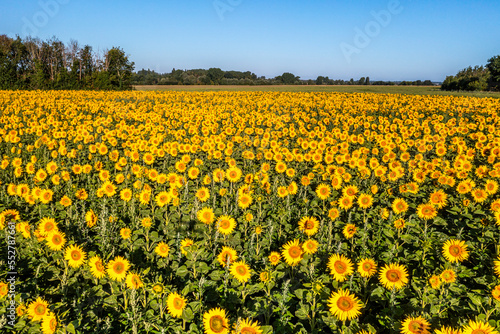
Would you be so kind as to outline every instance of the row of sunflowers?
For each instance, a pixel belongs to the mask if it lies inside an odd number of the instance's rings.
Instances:
[[[465,334],[496,333],[500,326],[500,116],[500,100],[489,98],[371,94],[261,92],[163,92],[1,91],[0,102],[0,236],[0,327],[22,333],[196,333],[217,334],[240,333],[426,333]]]

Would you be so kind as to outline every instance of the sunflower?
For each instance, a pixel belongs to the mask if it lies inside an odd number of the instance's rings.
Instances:
[[[51,334],[55,332],[57,327],[57,319],[55,315],[51,312],[49,311],[42,319],[42,333],[45,334]]]
[[[323,200],[327,199],[330,196],[331,192],[330,187],[327,185],[323,183],[317,186],[316,191],[317,197]]]
[[[175,292],[172,292],[168,295],[167,300],[167,309],[170,315],[175,318],[180,318],[187,303],[186,299],[182,297],[182,296]]]
[[[497,276],[500,277],[500,255],[496,258],[498,259],[494,261],[494,270]]]
[[[218,308],[214,308],[204,313],[203,317],[203,321],[204,329],[206,334],[229,334],[229,323],[227,317],[226,319],[226,314],[225,310]]]
[[[203,223],[207,225],[211,224],[215,219],[215,216],[213,210],[210,208],[204,207],[206,208],[203,208],[197,212],[197,218]]]
[[[303,217],[299,222],[299,230],[306,234],[308,236],[312,236],[318,232],[319,228],[319,220],[314,217]]]
[[[182,241],[181,242],[181,247],[180,247],[182,255],[187,255],[187,251],[186,248],[192,246],[194,242],[192,239],[189,239],[187,238]]]
[[[420,218],[427,220],[434,218],[437,216],[437,211],[435,207],[433,205],[429,204],[422,204],[417,207],[417,213]]]
[[[362,277],[366,277],[368,278],[372,276],[376,273],[377,269],[377,266],[374,260],[370,258],[362,258],[358,263],[357,271],[360,273]]]
[[[317,252],[319,244],[316,240],[310,239],[308,239],[303,243],[302,248],[305,254],[313,254]]]
[[[480,321],[481,320],[475,321],[469,320],[469,324],[463,328],[462,333],[463,334],[498,334],[494,327],[491,326],[487,323]]]
[[[230,247],[224,246],[223,247],[221,251],[217,257],[217,259],[221,266],[225,266],[232,263],[233,262],[238,258],[236,250]]]
[[[257,321],[253,322],[249,319],[243,319],[242,321],[237,324],[235,324],[235,334],[262,334],[263,332]]]
[[[495,286],[491,292],[492,295],[494,299],[498,300],[499,302],[500,300],[500,285],[496,285],[498,286]]]
[[[79,267],[85,262],[86,254],[81,248],[81,247],[76,245],[72,245],[67,248],[66,249],[65,254],[65,258],[68,262],[68,265],[74,268],[78,268]]]
[[[357,201],[360,208],[366,209],[371,207],[373,204],[373,198],[371,195],[362,193],[364,194],[360,194]]]
[[[155,252],[160,256],[163,257],[167,257],[169,253],[170,249],[169,245],[163,242],[159,242],[155,248]]]
[[[65,234],[61,232],[57,231],[55,231],[51,233],[45,239],[49,248],[54,251],[58,251],[62,249],[64,246],[66,242]]]
[[[342,196],[338,201],[339,208],[346,210],[347,210],[353,206],[353,201],[352,197],[346,196]]]
[[[93,276],[99,279],[105,277],[106,273],[105,267],[102,260],[99,256],[95,256],[91,258],[90,258],[88,262],[89,268],[90,266],[90,271]]]
[[[450,262],[462,262],[468,258],[469,254],[467,250],[467,246],[464,241],[452,239],[445,242],[443,246],[442,252],[444,257]]]
[[[165,289],[164,285],[160,282],[156,282],[151,288],[152,291],[155,296],[159,296],[162,295],[165,290]]]
[[[358,192],[358,187],[354,185],[348,185],[342,189],[342,192],[343,196],[347,196],[353,198],[355,198]]]
[[[471,194],[473,198],[476,203],[480,203],[484,202],[487,198],[488,197],[488,193],[485,190],[478,188],[471,190]]]
[[[298,189],[298,187],[295,181],[291,182],[287,188],[289,194],[295,195],[297,193]]]
[[[237,167],[232,167],[228,169],[227,169],[225,173],[226,178],[231,182],[234,183],[238,181],[241,177],[242,175],[242,171]]]
[[[197,178],[200,172],[199,168],[195,167],[190,167],[188,171],[188,177],[193,180]]]
[[[412,317],[408,316],[401,324],[401,333],[406,334],[427,334],[431,333],[427,330],[431,327],[430,326],[429,322],[425,319],[421,317]]]
[[[122,228],[120,231],[120,235],[125,241],[125,239],[129,239],[131,236],[131,230],[128,228]]]
[[[139,197],[139,202],[144,205],[148,205],[150,203],[151,199],[151,192],[146,190],[144,190],[140,192]]]
[[[355,319],[361,314],[360,309],[362,308],[362,304],[358,298],[347,290],[340,289],[336,292],[333,292],[328,300],[328,304],[331,314],[335,316],[342,321]]]
[[[56,222],[54,218],[45,217],[44,219],[43,217],[39,223],[38,228],[39,233],[43,236],[47,236],[48,234],[59,230]]]
[[[454,271],[450,269],[447,269],[442,272],[440,276],[443,281],[447,283],[452,283],[456,281],[456,275]]]
[[[451,327],[442,326],[440,329],[436,329],[434,330],[434,334],[462,334],[462,331],[459,329],[455,329]]]
[[[400,198],[398,198],[394,200],[392,204],[392,208],[395,214],[399,214],[403,213],[407,211],[409,206],[405,200]]]
[[[280,188],[279,186],[277,190],[278,196],[278,197],[283,198],[287,196],[288,196],[289,192],[288,194],[288,188],[284,186],[280,186]]]
[[[104,194],[109,197],[111,197],[115,195],[116,193],[116,187],[113,183],[109,181],[105,181],[102,186],[101,188],[104,190]]]
[[[42,320],[45,315],[49,312],[48,306],[48,302],[39,297],[37,299],[29,304],[27,312],[30,319],[34,321],[38,321]]]
[[[437,289],[441,283],[441,279],[440,276],[436,275],[434,275],[429,278],[429,282],[431,286],[433,289]]]
[[[332,254],[329,259],[327,266],[330,270],[331,275],[333,276],[335,280],[341,282],[345,281],[346,277],[353,273],[353,264],[350,259],[349,259],[343,255],[337,254]]]
[[[89,210],[86,214],[85,217],[86,223],[89,228],[93,227],[97,223],[98,217],[94,212],[93,210]]]
[[[302,259],[303,250],[300,246],[299,240],[295,238],[295,240],[289,242],[283,246],[282,254],[284,258],[288,265],[293,266],[297,265]]]
[[[205,202],[209,199],[210,195],[209,189],[205,187],[201,187],[203,188],[198,189],[195,196],[197,197],[200,202]]]
[[[126,277],[126,284],[129,289],[137,289],[143,286],[144,285],[139,275],[135,273],[131,272],[129,272]]]
[[[493,180],[487,180],[485,184],[485,191],[490,195],[491,195],[495,194],[498,190],[499,186],[497,182]]]
[[[9,285],[3,282],[0,282],[0,298],[2,298],[8,294],[9,289]]]
[[[430,195],[429,203],[433,205],[438,209],[440,209],[447,205],[447,195],[442,189],[435,191]]]
[[[269,256],[268,257],[269,262],[273,265],[275,266],[278,265],[281,259],[281,256],[279,252],[271,252]]]
[[[243,261],[239,261],[233,263],[230,268],[230,272],[233,276],[235,278],[240,282],[243,283],[247,282],[250,279],[251,275],[250,267]]]
[[[169,192],[163,191],[162,191],[155,196],[155,200],[156,204],[160,207],[164,207],[167,204],[171,202],[172,198],[171,194]]]
[[[407,269],[403,265],[399,265],[394,263],[384,266],[381,270],[379,274],[379,279],[382,284],[388,289],[394,289],[398,290],[405,286],[408,282],[408,276]]]
[[[232,233],[236,225],[236,221],[232,217],[224,215],[224,216],[219,217],[216,224],[218,226],[218,230],[221,234],[226,235],[228,235]]]
[[[253,201],[252,196],[249,194],[242,194],[238,196],[238,206],[244,209],[248,208],[251,204]]]
[[[356,226],[353,224],[348,224],[344,227],[343,232],[344,236],[348,239],[352,238],[356,232],[357,230]]]
[[[107,266],[107,273],[110,278],[117,281],[122,281],[126,277],[128,269],[129,269],[130,265],[129,261],[120,256],[116,256],[113,260],[109,261],[108,265]]]

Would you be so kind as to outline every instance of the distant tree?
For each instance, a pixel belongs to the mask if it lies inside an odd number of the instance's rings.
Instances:
[[[120,90],[132,89],[131,82],[131,78],[132,72],[134,68],[134,63],[130,62],[128,58],[123,50],[117,47],[114,47],[105,54],[105,69],[108,73],[111,86],[115,87]]]
[[[317,86],[318,85],[323,85],[324,83],[324,79],[326,79],[322,76],[318,76],[315,82]]]
[[[366,77],[362,77],[358,80],[357,84],[360,85],[364,85],[366,81],[365,78]]]
[[[206,80],[207,84],[216,84],[216,85],[220,84],[221,81],[224,76],[224,71],[223,71],[219,68],[209,68],[208,72],[206,74]]]
[[[366,78],[365,85],[370,85],[370,78],[367,76]]]
[[[476,66],[473,68],[469,66],[469,67],[460,71],[454,76],[447,76],[442,85],[441,86],[441,90],[462,90],[466,91],[485,90],[488,88],[488,83],[490,79],[490,73],[486,67],[480,66]]]
[[[486,67],[489,71],[490,73],[490,77],[488,83],[488,89],[493,90],[500,90],[500,54],[489,59],[487,64]]]
[[[275,78],[278,80],[278,81],[284,84],[295,84],[299,82],[300,77],[296,76],[291,73],[287,72],[286,72],[281,75],[281,76]]]

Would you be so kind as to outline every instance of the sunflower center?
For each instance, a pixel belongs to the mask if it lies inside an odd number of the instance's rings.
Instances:
[[[368,262],[364,262],[366,263],[363,263],[362,268],[363,270],[368,272],[369,271],[372,269],[372,265]]]
[[[241,334],[253,334],[257,333],[255,329],[250,327],[243,327],[240,331]]]
[[[230,224],[228,220],[222,220],[220,223],[220,228],[224,229],[228,229],[230,226]]]
[[[344,262],[340,261],[336,261],[334,264],[334,267],[337,273],[341,274],[345,272],[347,269],[347,267]]]
[[[44,315],[46,312],[46,307],[44,305],[40,304],[35,307],[34,311],[36,315]]]
[[[308,220],[305,224],[305,229],[308,230],[313,229],[314,227],[314,222],[313,222],[309,220],[309,222]]]
[[[413,320],[408,324],[408,328],[411,333],[420,333],[421,326],[420,322]]]
[[[341,310],[345,312],[349,311],[350,310],[354,307],[354,303],[353,303],[352,299],[342,296],[344,297],[340,297],[337,301],[337,307]]]
[[[400,273],[398,271],[394,270],[388,270],[386,274],[386,278],[391,282],[398,282],[400,279]]]
[[[178,309],[178,310],[182,309],[184,305],[184,301],[180,298],[177,298],[177,297],[173,300],[173,304],[174,308]]]
[[[218,315],[211,317],[209,322],[210,328],[213,332],[218,333],[219,333],[223,332],[224,328],[224,321],[222,317]]]
[[[299,247],[297,246],[293,246],[289,248],[288,253],[290,257],[294,259],[300,257],[301,253],[301,251]]]
[[[461,253],[461,247],[460,247],[456,245],[451,245],[449,248],[449,252],[452,256],[456,257],[460,255]]]
[[[53,317],[50,321],[49,325],[51,330],[54,331],[55,331],[55,330],[57,326],[57,320],[54,318]]]
[[[235,269],[238,274],[241,275],[245,275],[247,272],[247,268],[246,270],[245,266],[237,266]]]
[[[124,271],[125,267],[124,264],[120,263],[118,263],[113,266],[113,270],[116,274],[120,274]]]
[[[82,256],[80,252],[76,250],[75,250],[71,252],[71,258],[75,261],[76,261],[80,260]]]
[[[104,268],[102,264],[102,260],[101,262],[100,260],[96,262],[95,265],[96,269],[101,272],[104,271]]]

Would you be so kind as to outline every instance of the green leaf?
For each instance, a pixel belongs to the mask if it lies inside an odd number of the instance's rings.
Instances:
[[[176,272],[176,275],[182,277],[186,276],[188,274],[188,270],[186,266],[182,265],[184,266],[179,267]]]

